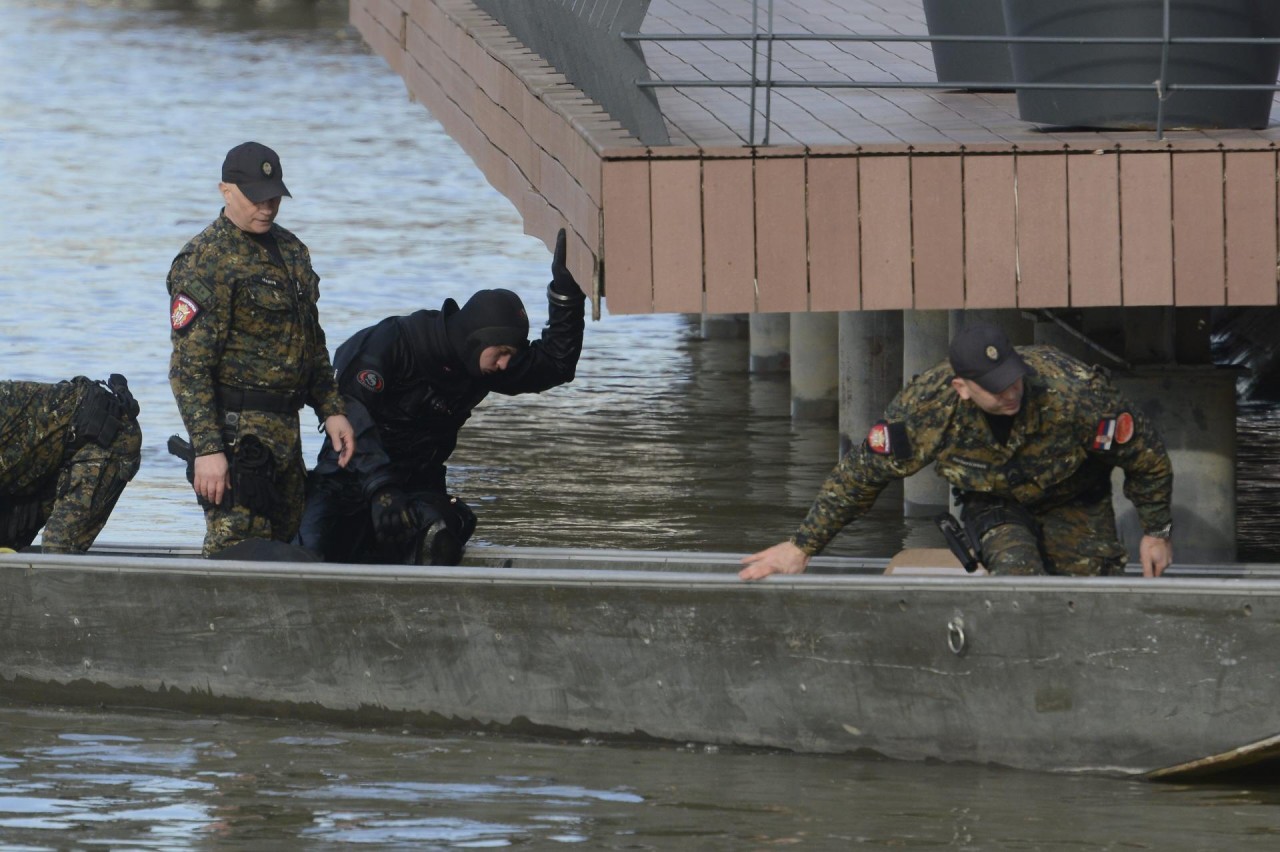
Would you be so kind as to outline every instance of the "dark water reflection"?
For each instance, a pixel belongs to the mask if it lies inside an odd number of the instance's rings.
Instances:
[[[1273,404],[1242,405],[1237,418],[1237,478],[1238,482],[1237,529],[1238,557],[1243,561],[1272,562],[1280,560],[1280,512],[1276,511],[1280,496],[1280,408]]]
[[[71,848],[154,849],[435,849],[575,846],[613,850],[813,848],[1004,850],[1075,849],[1244,850],[1273,848],[1280,836],[1280,790],[1227,785],[1187,788],[1131,781],[1029,774],[977,767],[929,766],[883,761],[721,751],[690,746],[657,748],[525,741],[479,736],[431,738],[260,720],[218,720],[0,708],[0,722],[21,745],[0,753],[0,840],[6,850]]]
[[[519,290],[540,324],[549,255],[422,108],[407,101],[402,83],[345,27],[345,4],[323,0],[206,0],[191,2],[0,0],[0,359],[5,377],[43,380],[124,371],[143,404],[144,463],[102,539],[194,545],[202,534],[202,519],[164,439],[181,426],[165,376],[169,349],[164,275],[176,250],[218,213],[217,166],[228,147],[254,137],[281,150],[291,191],[280,220],[309,242],[323,282],[322,314],[332,344],[375,320],[495,285]],[[4,849],[461,848],[574,844],[603,849],[899,848],[1008,849],[1273,849],[1280,813],[1270,790],[1226,787],[1195,790],[984,769],[670,748],[634,748],[334,729],[265,720],[218,720],[9,708],[0,710],[0,844]],[[748,378],[742,341],[700,341],[695,324],[679,316],[609,317],[590,324],[578,382],[543,396],[489,400],[467,428],[451,469],[455,489],[477,505],[481,541],[505,544],[747,551],[790,532],[836,458],[835,428],[792,423],[785,380]],[[1241,417],[1241,556],[1276,559],[1275,461],[1280,454],[1275,410],[1251,409]],[[837,540],[832,553],[885,556],[924,531],[885,506]],[[309,457],[320,438],[307,432]]]

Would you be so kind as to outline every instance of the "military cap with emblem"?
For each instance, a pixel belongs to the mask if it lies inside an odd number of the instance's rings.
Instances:
[[[227,154],[222,167],[222,181],[236,185],[248,200],[256,204],[274,198],[291,195],[283,181],[283,172],[278,155],[270,148],[257,142],[249,141],[233,147]]]
[[[999,394],[1022,377],[1036,374],[1034,370],[1027,364],[1010,343],[1006,335],[999,327],[989,323],[981,322],[967,325],[959,331],[951,341],[949,352],[950,364],[957,377],[973,381],[990,393]]]

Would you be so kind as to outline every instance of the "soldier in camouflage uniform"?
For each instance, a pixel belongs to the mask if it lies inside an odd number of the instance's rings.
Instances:
[[[177,254],[168,277],[171,311],[170,382],[191,443],[194,460],[188,472],[207,519],[203,553],[208,557],[243,541],[261,539],[289,542],[296,533],[304,502],[305,467],[302,460],[298,412],[305,403],[315,409],[344,467],[354,450],[354,435],[338,391],[317,310],[319,278],[312,268],[308,249],[295,235],[274,223],[283,196],[290,194],[284,184],[279,159],[273,150],[252,141],[233,148],[224,160],[220,189],[226,205],[217,219]]]
[[[847,525],[865,513],[889,482],[915,473],[932,463],[959,496],[965,533],[992,574],[1042,574],[1105,575],[1123,572],[1127,553],[1118,540],[1111,494],[1111,471],[1118,466],[1124,471],[1124,493],[1136,506],[1144,532],[1139,551],[1145,576],[1159,576],[1170,563],[1172,468],[1162,441],[1145,416],[1120,395],[1105,373],[1046,346],[1013,348],[998,327],[979,323],[962,329],[951,343],[949,360],[919,375],[898,394],[863,443],[845,456],[830,475],[797,532],[787,541],[743,559],[742,579],[757,579],[773,573],[798,573]]]
[[[123,377],[115,373],[105,384],[81,376],[54,384],[20,381],[0,381],[0,547],[19,549],[30,545],[43,526],[42,551],[48,553],[83,553],[93,544],[126,485],[139,470],[141,434],[137,420],[138,408]]]

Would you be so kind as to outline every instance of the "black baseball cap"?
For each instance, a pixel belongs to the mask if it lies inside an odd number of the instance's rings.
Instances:
[[[990,393],[999,394],[1022,377],[1036,373],[1013,348],[1004,332],[998,326],[984,322],[979,322],[964,327],[955,335],[950,344],[949,354],[950,364],[957,377],[973,381]]]
[[[233,147],[227,154],[222,167],[222,182],[235,184],[249,200],[256,204],[274,198],[291,195],[283,181],[283,172],[278,155],[270,147],[251,141]]]

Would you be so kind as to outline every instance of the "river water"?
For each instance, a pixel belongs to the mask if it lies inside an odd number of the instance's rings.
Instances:
[[[217,170],[226,149],[248,138],[279,150],[291,191],[279,220],[309,243],[322,283],[321,315],[332,345],[373,321],[499,285],[519,291],[540,325],[550,255],[421,106],[409,102],[402,83],[345,23],[345,4],[331,0],[0,0],[0,376],[41,380],[124,372],[143,405],[144,461],[102,536],[103,541],[195,545],[203,522],[165,438],[182,427],[166,379],[169,345],[164,277],[174,253],[218,213]],[[604,849],[906,848],[911,849],[1272,849],[1280,835],[1280,792],[1265,786],[1180,787],[958,767],[680,747],[649,748],[390,730],[362,731],[266,719],[206,719],[143,712],[0,706],[0,849],[322,849],[348,845],[416,849],[579,846]],[[589,323],[577,382],[541,396],[488,400],[468,425],[451,469],[451,483],[481,515],[477,543],[737,551],[768,545],[791,531],[836,457],[834,427],[792,424],[786,381],[745,376],[745,342],[700,340],[696,324],[680,316],[612,317]],[[1280,447],[1274,407],[1241,412],[1240,557],[1276,560],[1273,469]],[[929,532],[884,506],[834,543],[831,553],[882,556]],[[320,438],[307,431],[309,459]]]

